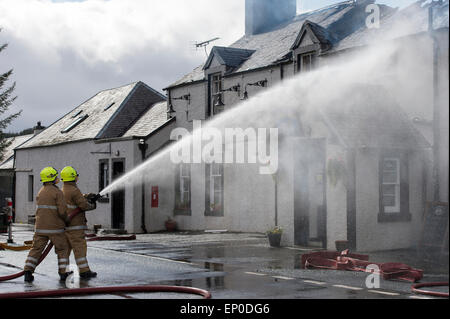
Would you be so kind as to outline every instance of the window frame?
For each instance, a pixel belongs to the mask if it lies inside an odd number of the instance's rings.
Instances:
[[[192,190],[191,186],[192,182],[192,178],[191,165],[189,164],[181,163],[177,165],[175,177],[175,200],[174,215],[180,215],[191,216],[192,212],[191,209],[192,201],[191,203],[192,194]],[[188,198],[187,204],[182,203],[183,198],[185,193],[189,194],[187,200]],[[188,191],[186,191],[182,188],[185,184],[187,179]],[[183,168],[187,169],[189,175],[183,175]]]
[[[99,182],[98,186],[99,188],[99,192],[100,192],[111,183],[111,169],[110,160],[108,159],[100,159],[99,162]],[[103,203],[108,203],[109,201],[109,194],[106,194],[106,195],[98,200],[98,202]],[[104,173],[103,165],[106,165],[107,171],[107,175],[105,176]],[[105,180],[105,177],[106,177],[106,185],[104,184]]]
[[[80,116],[68,126],[64,128],[61,132],[63,134],[69,133],[71,131],[76,127],[86,120],[89,116],[90,115],[85,114],[81,116]]]
[[[225,109],[222,105],[220,108],[214,106],[219,98],[224,103],[223,99],[224,97],[222,90],[223,90],[223,78],[222,73],[218,72],[220,73],[214,73],[210,75],[211,77],[211,92],[212,112],[212,116],[216,115],[220,113]]]
[[[28,202],[34,202],[34,175],[28,175]]]
[[[223,163],[210,163],[205,165],[205,216],[222,217],[224,216],[224,168],[225,168]],[[215,199],[215,194],[220,192],[220,204],[219,209],[213,209],[214,203],[210,202]],[[214,167],[216,164],[220,169],[220,174],[214,174]],[[214,183],[216,178],[220,178],[219,184]],[[215,185],[220,185],[220,189],[216,192]]]
[[[298,54],[297,59],[297,72],[300,73],[304,73],[309,72],[315,69],[316,61],[316,52],[314,51],[309,51],[311,52],[307,52]],[[309,57],[309,67],[306,71],[305,69],[304,64],[304,59],[305,57]]]
[[[379,160],[379,208],[378,223],[395,222],[408,222],[412,220],[412,217],[409,210],[409,172],[408,153],[403,151],[388,150],[390,151],[382,151]],[[385,203],[385,192],[384,192],[386,185],[395,185],[395,206],[386,206]],[[396,160],[396,181],[386,181],[385,177],[386,177],[385,173],[394,171],[385,171],[385,165],[386,161],[393,161]]]

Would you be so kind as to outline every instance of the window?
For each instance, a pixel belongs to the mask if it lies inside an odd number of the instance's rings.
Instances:
[[[223,196],[224,192],[223,191],[224,173],[223,175],[223,164],[212,163],[206,165],[206,193],[206,215],[213,216],[223,216]]]
[[[380,192],[380,205],[379,222],[411,221],[411,216],[409,212],[409,172],[407,155],[404,153],[387,152],[381,156],[379,168]]]
[[[382,174],[382,202],[385,213],[400,213],[400,159],[396,158],[384,158],[382,166],[383,169]]]
[[[29,202],[33,202],[34,200],[34,177],[33,175],[29,175],[28,178],[28,200]]]
[[[88,118],[88,115],[83,115],[85,116],[81,116],[75,121],[63,130],[62,129],[61,133],[67,133],[69,132],[86,119]]]
[[[115,105],[115,102],[114,102],[110,104],[104,108],[104,111],[107,111],[109,109],[114,105]]]
[[[79,116],[83,111],[84,110],[81,110],[79,111],[75,114],[71,117],[74,118],[75,118]]]
[[[222,75],[220,74],[214,74],[216,75],[212,75],[211,90],[212,101],[213,111],[213,115],[215,115],[223,111],[224,109],[222,87],[223,89],[222,82]]]
[[[302,54],[298,56],[298,65],[297,67],[299,72],[307,72],[313,70],[315,66],[315,53],[311,52],[311,53]]]
[[[190,215],[191,203],[191,174],[190,165],[182,163],[178,167],[176,177],[175,189],[176,197],[175,210],[175,214],[180,215]]]
[[[100,192],[106,188],[110,183],[109,170],[109,160],[100,160],[99,163],[99,192]],[[103,199],[104,201],[108,201],[108,199]],[[101,198],[100,202],[102,200]]]

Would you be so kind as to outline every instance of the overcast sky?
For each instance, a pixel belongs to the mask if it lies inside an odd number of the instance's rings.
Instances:
[[[47,126],[100,91],[138,81],[142,81],[160,91],[202,63],[206,58],[205,51],[196,49],[194,43],[221,37],[211,45],[230,45],[244,34],[244,0],[42,0],[0,0],[0,44],[9,43],[9,47],[0,54],[0,73],[14,68],[13,80],[18,84],[15,93],[18,97],[11,111],[23,110],[22,116],[6,128],[7,132],[16,132],[34,126],[38,120]],[[334,0],[298,0],[298,11],[308,11],[338,2]],[[414,0],[381,0],[377,2],[402,7],[416,1]]]

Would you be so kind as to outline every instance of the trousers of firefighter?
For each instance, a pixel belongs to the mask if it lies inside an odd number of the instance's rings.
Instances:
[[[87,228],[87,223],[85,212],[96,209],[95,201],[88,200],[96,194],[82,194],[77,185],[79,175],[73,167],[67,166],[61,172],[61,178],[58,177],[58,172],[55,168],[51,167],[44,168],[40,173],[41,181],[43,184],[37,195],[36,200],[37,205],[36,210],[35,232],[33,238],[32,247],[26,259],[24,268],[25,276],[25,282],[32,282],[34,279],[33,274],[38,264],[43,252],[49,241],[54,245],[58,263],[58,272],[61,281],[65,281],[72,272],[68,272],[69,258],[72,250],[80,273],[80,278],[85,279],[95,278],[97,274],[90,269],[87,258],[87,245],[85,237],[85,231]],[[77,209],[82,211],[78,214],[69,220],[69,216]],[[64,183],[61,191],[57,186],[61,179]]]

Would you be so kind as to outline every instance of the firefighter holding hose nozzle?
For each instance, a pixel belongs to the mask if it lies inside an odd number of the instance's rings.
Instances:
[[[65,233],[71,248],[73,250],[75,259],[80,273],[80,278],[84,279],[88,279],[96,277],[97,273],[90,270],[87,258],[87,245],[85,237],[85,230],[87,230],[87,222],[85,212],[96,209],[95,200],[91,200],[97,195],[93,194],[89,194],[83,195],[77,185],[79,175],[73,167],[67,166],[61,172],[61,179],[64,183],[62,191],[68,208],[69,214],[74,212],[77,208],[82,211],[71,219],[67,221],[66,231]]]
[[[63,193],[56,185],[59,181],[57,170],[52,167],[46,167],[40,173],[41,181],[43,185],[38,194],[36,199],[37,203],[35,230],[32,247],[25,262],[24,273],[24,278],[25,282],[32,282],[34,279],[33,273],[38,264],[44,250],[49,240],[54,245],[58,260],[58,271],[61,281],[66,280],[69,274],[65,271],[69,263],[70,249],[65,233],[65,221],[67,218],[67,208]]]

